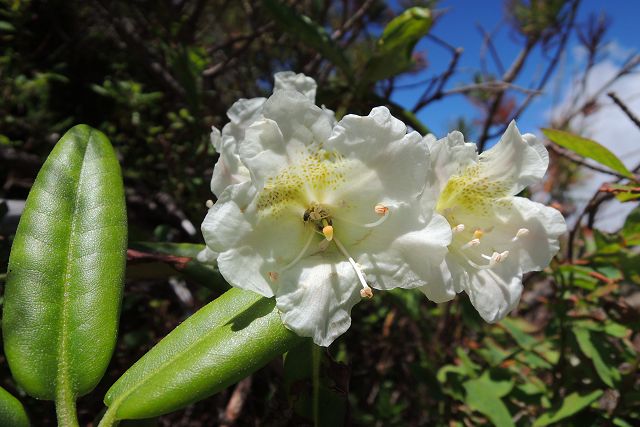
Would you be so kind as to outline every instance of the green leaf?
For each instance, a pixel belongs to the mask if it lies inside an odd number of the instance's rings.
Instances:
[[[574,327],[572,330],[582,353],[588,358],[592,360],[597,373],[604,383],[610,387],[614,388],[616,383],[620,382],[620,372],[613,364],[607,352],[600,343],[600,337],[594,338],[594,334],[588,329],[578,327]]]
[[[534,422],[533,427],[541,427],[556,423],[577,413],[585,408],[600,397],[603,393],[600,389],[587,394],[580,394],[576,392],[569,394],[563,401],[558,409],[549,412],[542,415]]]
[[[254,293],[234,288],[201,309],[176,328],[123,374],[106,394],[105,403],[109,408],[100,425],[108,425],[116,419],[136,419],[152,417],[171,412],[216,393],[247,376],[300,342],[300,338],[283,326],[273,299],[264,298]]]
[[[347,59],[342,50],[332,39],[325,29],[306,16],[299,14],[295,9],[284,4],[276,0],[263,0],[263,4],[283,31],[287,32],[293,36],[294,40],[298,40],[304,44],[318,51],[322,56],[330,61],[338,67],[349,77],[352,75],[351,68]]]
[[[617,172],[630,178],[633,178],[633,175],[622,162],[621,160],[605,147],[594,141],[568,132],[551,129],[542,129],[545,136],[555,143],[578,154],[583,157],[591,159]]]
[[[13,243],[8,270],[3,318],[4,348],[11,371],[18,384],[28,393],[37,398],[64,402],[71,411],[75,398],[92,390],[105,373],[115,345],[126,258],[127,224],[123,185],[118,161],[110,143],[104,134],[85,125],[78,125],[67,132],[58,142],[42,167],[29,194]]]
[[[0,426],[23,427],[28,427],[30,424],[28,417],[21,402],[0,386]]]
[[[309,339],[305,339],[302,343],[289,351],[286,355],[284,365],[284,375],[289,398],[295,414],[303,420],[300,424],[311,424],[315,427],[326,426],[330,427],[347,425],[349,370],[347,366],[335,361],[330,357],[325,349],[317,346]]]
[[[627,245],[632,246],[636,245],[640,245],[640,207],[636,207],[631,211],[627,217],[623,226],[620,232],[626,241]]]
[[[515,427],[511,414],[501,398],[509,393],[513,387],[513,380],[496,380],[491,377],[488,371],[478,378],[470,380],[464,383],[466,394],[465,402],[474,410],[479,412],[486,416],[491,420],[493,424],[499,427]]]
[[[373,82],[393,76],[410,69],[414,63],[412,56],[414,47],[421,38],[427,34],[431,27],[433,22],[430,9],[422,7],[411,7],[388,23],[377,42],[376,51],[373,56],[368,62],[365,69],[365,76],[368,82]]]

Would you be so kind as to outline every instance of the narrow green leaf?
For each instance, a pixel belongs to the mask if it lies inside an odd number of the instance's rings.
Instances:
[[[587,358],[591,359],[598,375],[607,386],[614,388],[616,383],[620,381],[620,372],[613,366],[607,355],[607,353],[598,343],[597,345],[594,339],[594,335],[590,330],[578,327],[574,327],[572,330],[575,336],[581,351]]]
[[[542,415],[534,422],[533,427],[541,427],[556,423],[577,413],[587,407],[601,396],[603,392],[600,389],[587,394],[580,394],[576,392],[572,393],[566,397],[558,409],[549,412]]]
[[[619,173],[633,179],[633,175],[622,162],[621,160],[605,147],[594,141],[568,132],[551,129],[542,129],[545,136],[558,145],[574,152],[583,157],[591,159]]]
[[[393,76],[410,69],[414,63],[412,56],[414,47],[421,38],[427,34],[431,27],[433,22],[430,9],[422,7],[413,7],[408,9],[388,23],[377,42],[376,51],[366,65],[365,74],[367,81],[372,82]]]
[[[36,398],[62,400],[71,406],[76,397],[89,392],[100,380],[110,360],[115,344],[126,257],[126,212],[123,186],[118,161],[108,140],[101,132],[80,124],[68,131],[57,144],[42,167],[31,190],[15,236],[9,262],[3,318],[4,348],[12,375],[25,391]]]
[[[264,298],[254,293],[233,288],[201,309],[176,328],[129,369],[107,392],[105,403],[109,408],[100,425],[108,425],[117,419],[136,419],[152,417],[171,412],[216,393],[250,374],[300,342],[300,338],[283,326],[273,299]]]
[[[465,402],[474,410],[479,412],[486,416],[491,420],[493,424],[499,427],[515,427],[511,414],[501,398],[507,394],[513,387],[513,381],[500,380],[496,381],[491,378],[488,372],[485,372],[480,378],[470,380],[464,383],[466,394]]]
[[[262,0],[266,9],[272,16],[276,22],[283,30],[310,47],[318,51],[322,56],[330,61],[338,67],[349,77],[352,75],[351,68],[347,59],[342,50],[332,39],[325,29],[306,16],[300,14],[293,8],[288,6],[277,0]]]
[[[30,424],[29,419],[21,402],[0,386],[0,426],[23,427],[28,427]]]

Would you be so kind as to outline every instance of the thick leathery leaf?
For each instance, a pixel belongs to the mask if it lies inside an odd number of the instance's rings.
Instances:
[[[126,257],[126,212],[123,187],[119,164],[112,147],[105,135],[85,125],[78,125],[67,132],[58,142],[42,167],[31,190],[14,239],[9,262],[3,318],[4,349],[13,376],[26,392],[37,398],[72,401],[91,390],[101,379],[111,357],[115,344]]]
[[[281,321],[273,299],[266,299],[254,293],[233,288],[201,309],[176,328],[138,361],[109,389],[104,401],[109,408],[100,425],[109,425],[115,419],[136,419],[153,417],[176,410],[215,393],[247,376],[300,342],[301,338],[285,328]]]
[[[12,395],[0,386],[0,426],[27,427],[31,424],[22,404]]]

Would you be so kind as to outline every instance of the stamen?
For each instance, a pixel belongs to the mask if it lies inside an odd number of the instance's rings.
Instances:
[[[295,259],[285,266],[282,270],[282,271],[286,271],[287,270],[296,264],[306,253],[312,241],[314,236],[314,232],[309,232],[309,236],[303,248],[299,254],[295,257]]]
[[[473,234],[473,238],[475,239],[479,239],[484,236],[484,231],[480,229],[476,229]]]
[[[465,225],[463,224],[459,224],[452,228],[452,232],[455,233],[459,233],[464,231],[465,227]]]
[[[330,241],[326,239],[323,239],[318,245],[319,250],[323,252],[327,249],[330,243]]]
[[[500,263],[507,259],[508,255],[509,255],[509,251],[503,251],[502,253],[494,252],[493,253],[491,257],[487,256],[488,255],[482,254],[482,258],[489,260],[489,266],[492,267],[499,263]]]
[[[348,260],[355,272],[363,288],[360,292],[362,297],[371,298],[373,294],[372,290],[367,283],[365,278],[359,266],[349,254],[346,249],[338,239],[334,238],[333,240],[340,251]]]
[[[478,238],[474,238],[462,246],[461,249],[466,249],[477,246],[480,244],[480,239]]]
[[[214,203],[211,199],[207,200],[205,204],[207,208],[211,208],[214,204]]]
[[[279,276],[279,274],[277,272],[271,271],[269,272],[268,273],[269,278],[272,282],[276,282],[278,280]]]
[[[390,212],[389,208],[380,204],[379,204],[374,207],[374,210],[377,214],[382,215],[378,220],[370,223],[363,224],[357,223],[344,219],[334,216],[333,218],[339,221],[358,226],[365,228],[373,228],[378,226],[385,222],[389,216]]]
[[[525,228],[520,228],[517,232],[514,238],[512,238],[513,243],[514,242],[518,240],[519,238],[527,236],[530,232],[529,229]]]

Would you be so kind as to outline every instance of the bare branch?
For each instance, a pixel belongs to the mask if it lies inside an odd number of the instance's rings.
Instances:
[[[613,92],[610,92],[607,94],[614,102],[627,116],[636,126],[640,130],[640,119],[634,115],[626,104]]]

